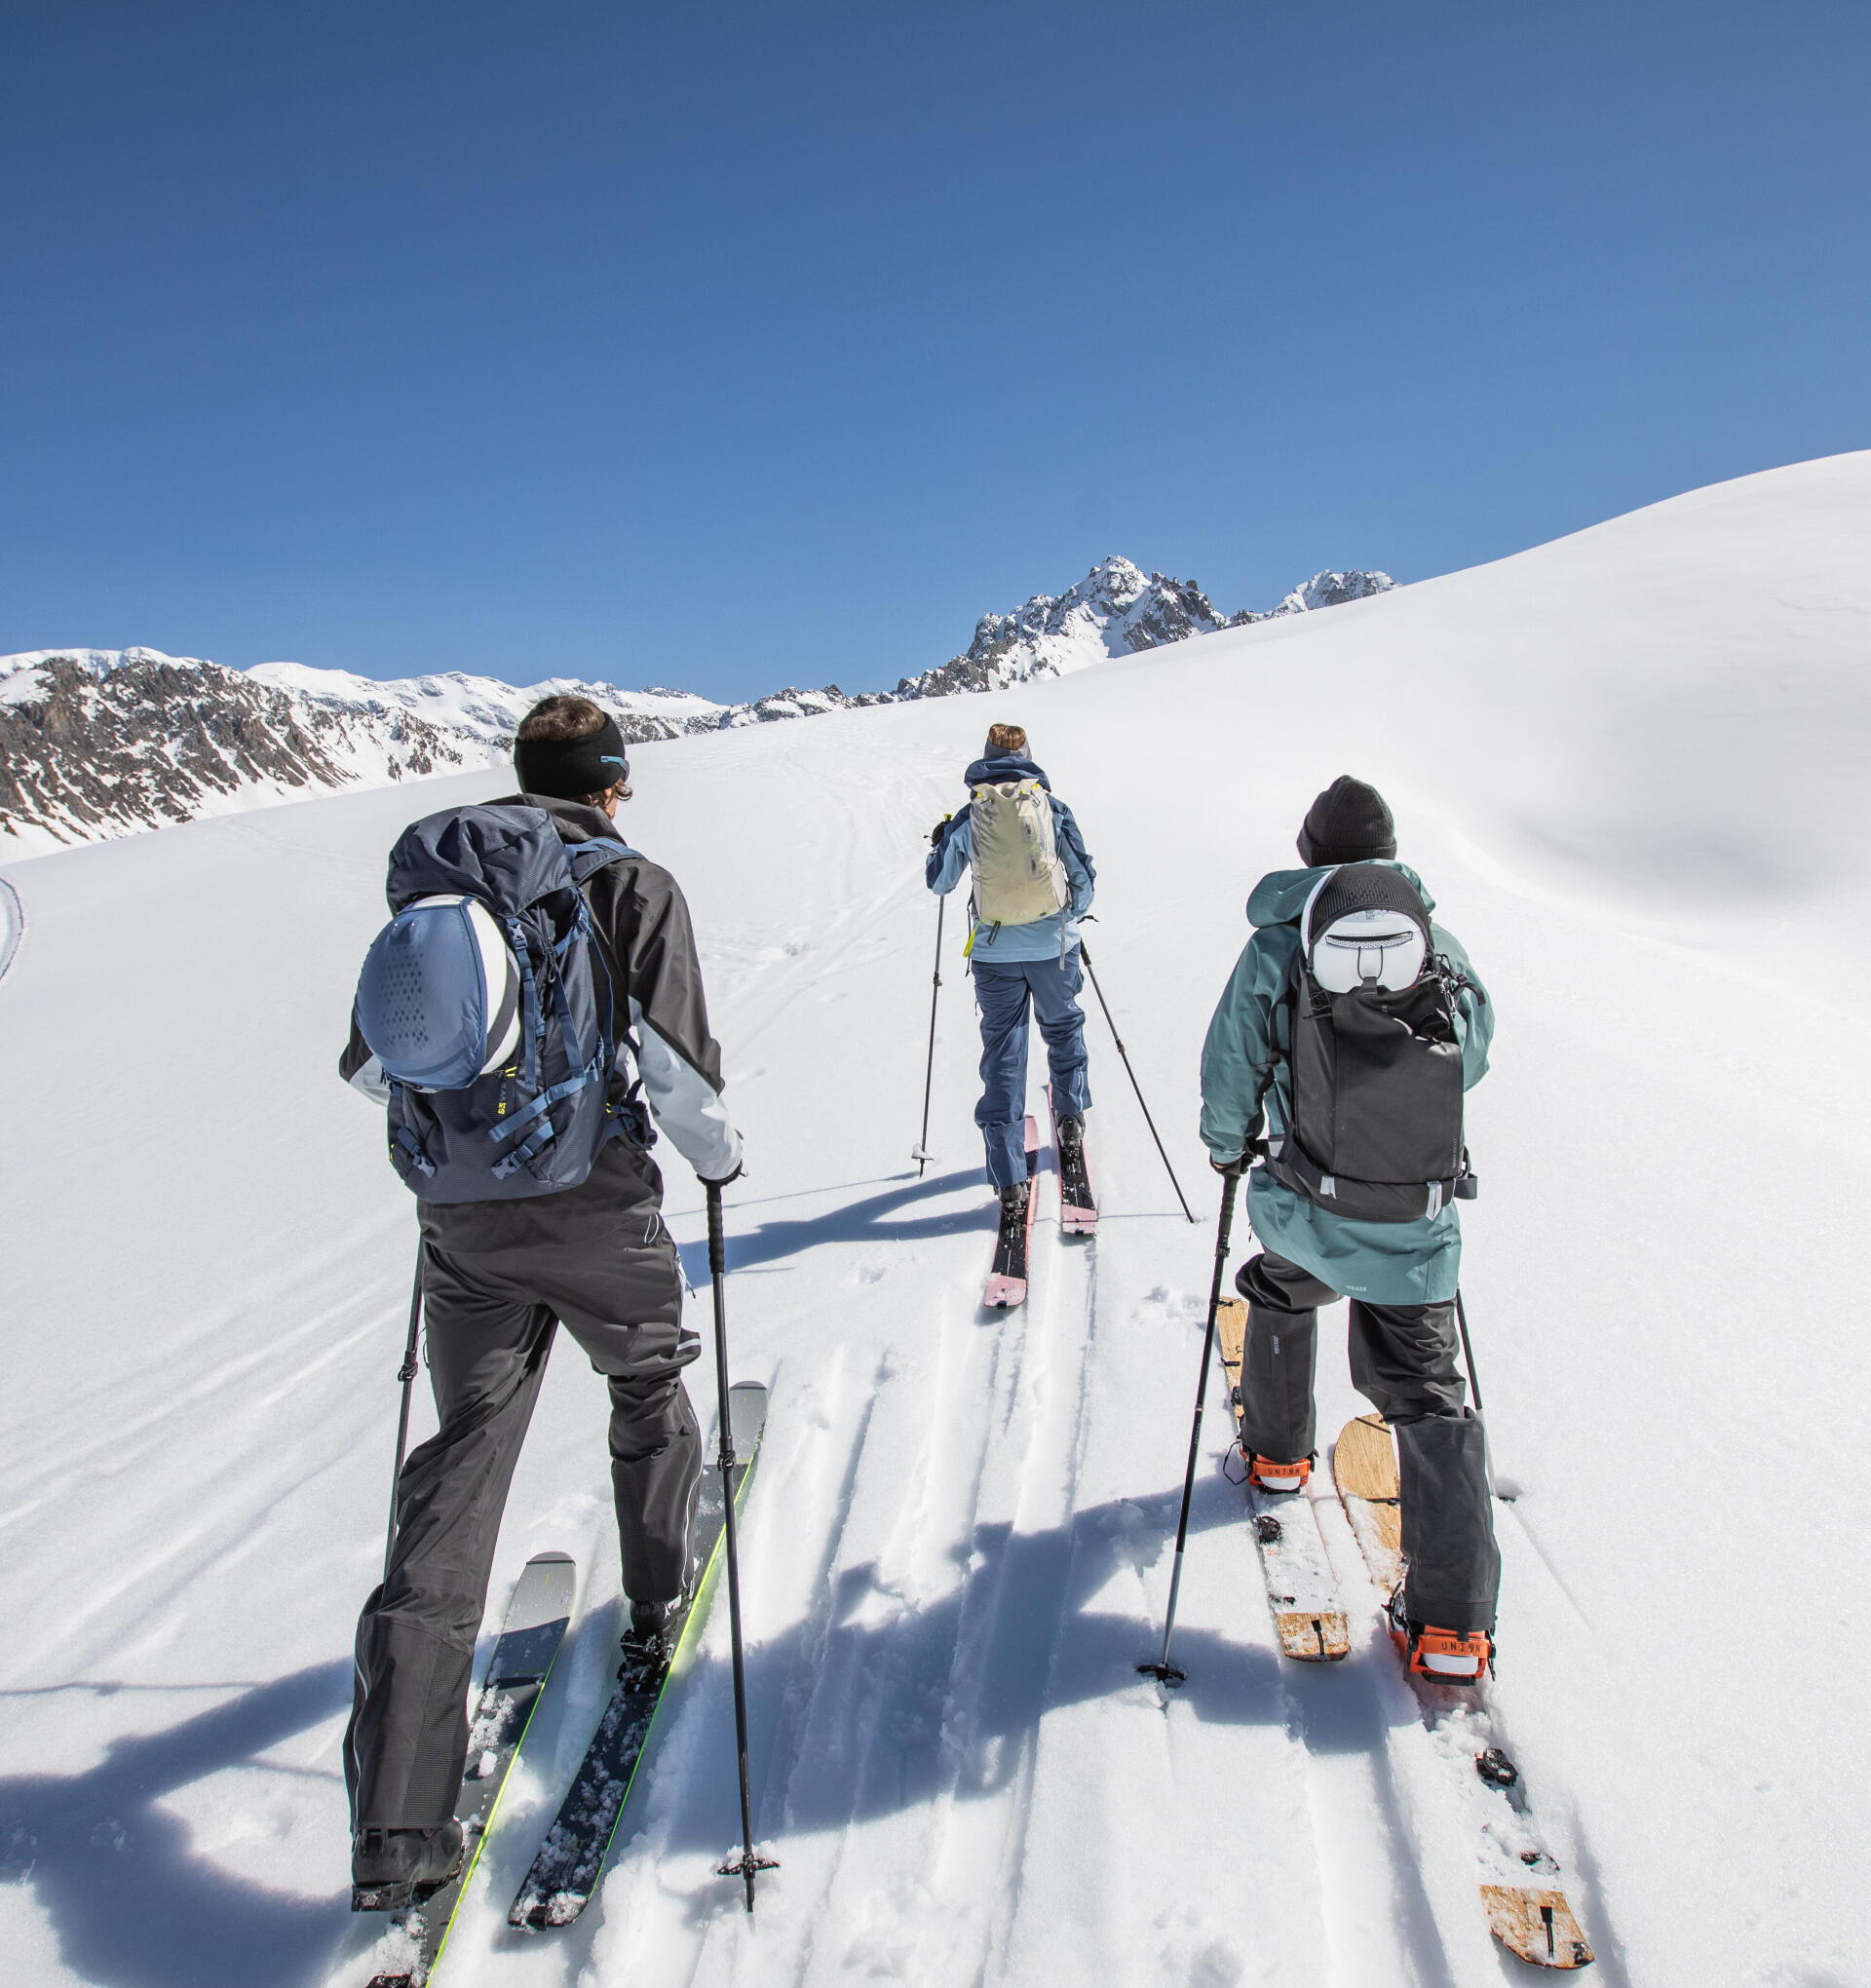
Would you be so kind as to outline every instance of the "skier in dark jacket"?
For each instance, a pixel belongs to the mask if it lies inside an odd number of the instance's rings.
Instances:
[[[1027,737],[1019,726],[991,725],[984,752],[965,773],[972,801],[935,827],[925,874],[930,890],[944,896],[967,874],[974,884],[973,928],[968,948],[979,1005],[983,1093],[974,1114],[984,1138],[987,1173],[1001,1195],[1003,1229],[1023,1224],[1028,1184],[1023,1135],[1029,1010],[1045,1037],[1061,1146],[1079,1145],[1090,1101],[1082,1010],[1079,924],[1092,903],[1095,873],[1071,809],[1051,794],[1047,776],[1027,755]],[[1008,832],[997,834],[974,816],[991,803]],[[1026,807],[1026,827],[1043,838],[1040,847],[1019,838],[1021,805]]]
[[[1314,1381],[1318,1306],[1349,1296],[1352,1381],[1396,1430],[1406,1581],[1392,1601],[1392,1628],[1416,1667],[1456,1683],[1479,1678],[1491,1657],[1500,1565],[1492,1525],[1482,1424],[1465,1404],[1455,1313],[1461,1240],[1452,1181],[1416,1185],[1414,1202],[1357,1220],[1331,1205],[1369,1183],[1336,1181],[1286,1141],[1295,1122],[1292,1018],[1303,920],[1332,915],[1329,879],[1375,923],[1421,930],[1425,967],[1447,969],[1460,1090],[1470,1088],[1485,1074],[1495,1011],[1459,942],[1429,917],[1434,903],[1414,872],[1398,862],[1393,815],[1375,788],[1345,775],[1316,800],[1297,838],[1304,868],[1264,876],[1246,905],[1254,931],[1212,1017],[1202,1059],[1203,1138],[1219,1172],[1248,1172],[1248,1216],[1263,1250],[1238,1273],[1237,1287],[1250,1308],[1241,1374],[1242,1446],[1254,1480],[1279,1491],[1305,1483],[1315,1447]],[[1357,1113],[1348,1054],[1337,1069],[1339,1112]]]
[[[355,1702],[344,1753],[354,1827],[354,1885],[389,1902],[446,1878],[462,1853],[455,1812],[467,1751],[466,1698],[502,1509],[557,1326],[562,1323],[609,1385],[609,1452],[631,1641],[648,1651],[679,1614],[692,1579],[689,1545],[702,1468],[700,1431],[681,1377],[701,1344],[681,1323],[683,1282],[676,1249],[661,1219],[662,1175],[640,1140],[624,1135],[605,1142],[581,1186],[530,1199],[420,1204],[423,1299],[439,1434],[410,1453],[401,1476],[395,1548],[385,1581],[366,1600],[357,1634]],[[721,1097],[720,1051],[710,1033],[687,904],[670,873],[637,855],[601,867],[585,886],[612,989],[617,1054],[610,1102],[628,1122],[633,1116],[630,1057],[655,1123],[706,1184],[725,1184],[740,1172],[742,1147]],[[565,844],[616,836],[612,817],[630,790],[625,746],[614,720],[587,699],[556,695],[536,706],[518,727],[514,759],[522,791],[491,805],[544,809]],[[339,1074],[365,1093],[387,1099],[389,1090],[354,1016]]]

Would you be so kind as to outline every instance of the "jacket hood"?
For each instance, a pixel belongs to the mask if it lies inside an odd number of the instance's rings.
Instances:
[[[1311,892],[1331,869],[1344,865],[1323,865],[1267,873],[1255,886],[1246,903],[1246,915],[1249,923],[1258,928],[1298,924]],[[1362,859],[1400,871],[1421,894],[1426,911],[1433,912],[1434,900],[1417,873],[1406,864],[1394,860]]]
[[[970,765],[964,777],[965,784],[971,788],[985,784],[997,784],[1030,779],[1036,780],[1050,794],[1050,783],[1042,769],[1028,758],[1015,754],[998,754],[976,760]]]

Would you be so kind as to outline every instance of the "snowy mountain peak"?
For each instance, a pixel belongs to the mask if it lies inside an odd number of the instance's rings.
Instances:
[[[1392,589],[1394,581],[1382,572],[1321,570],[1266,613],[1218,614],[1203,591],[1193,582],[1142,569],[1126,558],[1113,554],[1091,568],[1084,580],[1057,597],[1039,593],[1009,613],[981,616],[969,650],[939,668],[899,681],[897,696],[910,699],[1001,688],[1033,678],[1057,676],[1099,662],[1223,630],[1356,599]]]

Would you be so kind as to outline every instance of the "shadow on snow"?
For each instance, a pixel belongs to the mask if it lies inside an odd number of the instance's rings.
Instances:
[[[984,1185],[985,1173],[976,1166],[921,1179],[906,1178],[861,1200],[841,1204],[816,1217],[768,1219],[746,1229],[736,1227],[741,1210],[731,1203],[727,1208],[727,1266],[730,1274],[783,1261],[816,1245],[831,1242],[899,1243],[995,1229],[997,1209]],[[982,1189],[978,1206],[942,1213],[923,1213],[904,1219],[903,1211],[924,1201],[971,1187]],[[702,1289],[709,1279],[706,1241],[679,1245],[685,1276],[693,1288]]]
[[[192,1850],[190,1826],[161,1806],[164,1796],[206,1777],[243,1764],[349,1706],[352,1665],[342,1659],[290,1673],[163,1731],[114,1740],[100,1764],[81,1774],[18,1776],[0,1779],[0,1881],[30,1884],[56,1931],[63,1959],[74,1973],[104,1988],[198,1988],[198,1984],[239,1981],[259,1988],[291,1988],[320,1978],[342,1925],[335,1902],[281,1892],[240,1878]]]
[[[1046,1712],[1098,1699],[1130,1699],[1137,1719],[1162,1718],[1160,1689],[1134,1667],[1159,1652],[1162,1623],[1090,1605],[1116,1575],[1134,1572],[1162,1605],[1180,1486],[1084,1510],[1059,1526],[1026,1534],[999,1522],[974,1529],[957,1587],[924,1609],[901,1602],[866,1564],[840,1573],[819,1614],[769,1639],[751,1627],[747,1658],[758,1834],[783,1854],[787,1834],[840,1828],[939,1801],[992,1798],[1022,1772]],[[303,1898],[242,1880],[191,1850],[189,1827],[159,1805],[172,1790],[255,1757],[346,1706],[351,1666],[338,1660],[287,1675],[160,1733],[123,1739],[88,1773],[0,1779],[0,1878],[33,1885],[74,1971],[108,1988],[179,1988],[212,1980],[300,1988],[329,1968],[349,1921],[342,1896]],[[1172,1701],[1215,1725],[1293,1724],[1315,1755],[1380,1745],[1383,1716],[1369,1692],[1292,1691],[1271,1643],[1244,1645],[1192,1623],[1178,1629],[1172,1654],[1189,1677]],[[668,1823],[670,1848],[726,1851],[740,1834],[726,1663],[709,1657],[669,1709],[702,1719]],[[1216,1475],[1198,1482],[1190,1532],[1240,1531],[1241,1580],[1257,1582],[1238,1491]],[[641,1788],[617,1843],[623,1858],[648,1809]]]

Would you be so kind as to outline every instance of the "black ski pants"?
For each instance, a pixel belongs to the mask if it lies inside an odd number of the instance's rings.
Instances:
[[[436,1827],[453,1815],[466,1760],[468,1689],[503,1507],[558,1324],[563,1324],[610,1387],[609,1451],[626,1593],[635,1600],[669,1600],[684,1588],[702,1463],[700,1431],[681,1377],[701,1342],[681,1327],[682,1281],[678,1254],[660,1218],[661,1175],[641,1149],[614,1139],[583,1187],[534,1201],[424,1207],[422,1270],[429,1362],[439,1431],[408,1455],[400,1483],[398,1533],[386,1581],[368,1596],[358,1626],[353,1714],[345,1747],[354,1827]]]
[[[1391,1305],[1350,1301],[1349,1348],[1352,1382],[1395,1430],[1399,1462],[1401,1544],[1407,1565],[1405,1610],[1411,1621],[1456,1631],[1494,1630],[1501,1562],[1493,1529],[1482,1423],[1466,1407],[1453,1303]],[[1271,1459],[1290,1463],[1316,1452],[1315,1381],[1318,1308],[1341,1295],[1310,1273],[1279,1256],[1264,1252],[1244,1265],[1235,1281],[1249,1309],[1241,1373],[1242,1445]]]

